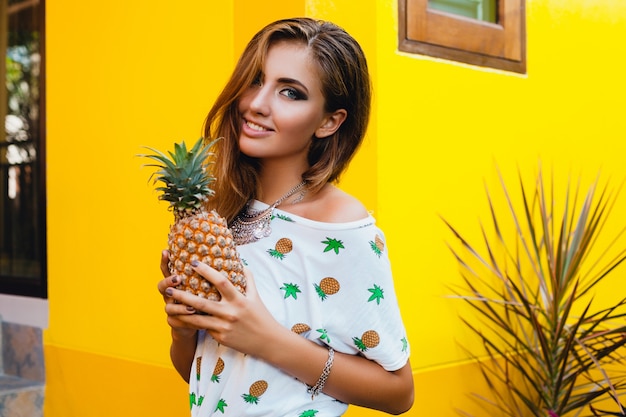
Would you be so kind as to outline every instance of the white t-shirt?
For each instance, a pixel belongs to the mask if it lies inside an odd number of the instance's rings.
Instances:
[[[406,333],[397,303],[384,235],[376,226],[373,217],[349,223],[325,223],[313,221],[276,209],[271,224],[271,236],[238,248],[242,259],[253,274],[261,299],[279,323],[316,343],[333,347],[336,351],[355,355],[360,354],[378,363],[388,371],[398,370],[406,364],[410,354]],[[305,384],[261,361],[219,344],[201,330],[190,380],[191,413],[193,417],[220,416],[252,416],[335,417],[344,414],[348,405],[322,393],[312,400]],[[262,203],[255,202],[253,208],[268,207]]]

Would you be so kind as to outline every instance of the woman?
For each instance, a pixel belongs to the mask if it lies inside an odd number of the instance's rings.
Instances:
[[[215,198],[209,204],[229,220],[241,257],[247,265],[247,294],[242,296],[226,278],[202,263],[195,270],[214,284],[222,295],[221,301],[209,301],[173,288],[179,283],[176,276],[168,277],[166,252],[160,265],[165,277],[159,284],[172,332],[171,358],[176,369],[190,385],[192,415],[342,416],[349,403],[397,414],[407,411],[413,404],[413,384],[408,343],[396,300],[383,234],[360,201],[333,186],[362,142],[369,116],[371,92],[366,60],[358,43],[342,29],[330,23],[301,18],[273,22],[254,36],[244,51],[230,79],[206,118],[204,137],[223,137],[215,146]]]

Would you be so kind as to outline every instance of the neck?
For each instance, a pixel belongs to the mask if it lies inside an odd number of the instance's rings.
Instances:
[[[299,201],[301,200],[304,193],[306,181],[301,181],[291,187],[287,189],[279,195],[275,198],[268,199],[258,198],[257,199],[264,202],[269,205],[276,207],[280,206],[283,203],[295,198]]]
[[[256,199],[270,205],[282,197],[296,186],[302,182],[302,174],[308,167],[302,167],[286,166],[282,164],[278,166],[271,164],[264,163],[259,176],[259,181],[256,192]]]

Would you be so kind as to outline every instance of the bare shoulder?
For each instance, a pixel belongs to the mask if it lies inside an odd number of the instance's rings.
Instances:
[[[316,197],[308,206],[306,212],[306,217],[312,220],[330,223],[342,223],[360,220],[368,217],[369,213],[363,205],[357,198],[328,183],[316,196]]]

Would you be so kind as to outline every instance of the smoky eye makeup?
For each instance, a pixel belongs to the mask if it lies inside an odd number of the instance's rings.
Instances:
[[[286,86],[280,89],[280,93],[291,99],[296,100],[308,100],[308,91],[305,85],[301,82],[296,79],[290,78],[280,78],[276,81]]]
[[[292,87],[289,87],[281,89],[280,93],[286,97],[293,100],[304,100],[308,99],[308,96],[304,93],[297,89]]]

